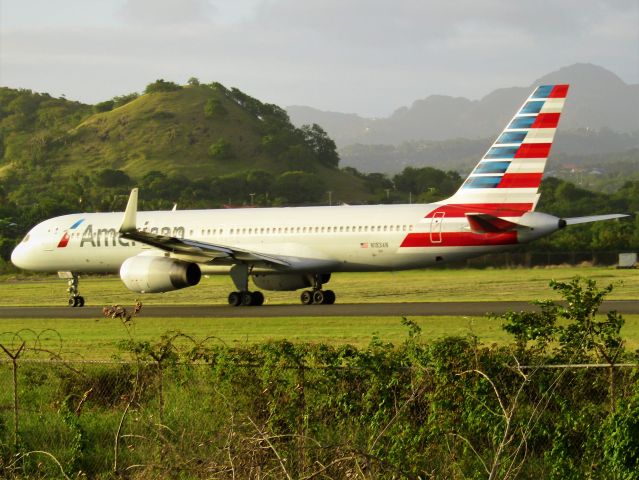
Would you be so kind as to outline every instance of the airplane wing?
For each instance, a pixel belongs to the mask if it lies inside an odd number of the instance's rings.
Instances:
[[[157,234],[144,231],[137,229],[136,220],[137,215],[138,189],[134,188],[131,192],[119,231],[120,235],[124,238],[140,242],[148,245],[174,254],[184,260],[202,263],[216,260],[222,263],[237,263],[244,262],[282,269],[291,267],[290,262],[277,256],[227,246]]]

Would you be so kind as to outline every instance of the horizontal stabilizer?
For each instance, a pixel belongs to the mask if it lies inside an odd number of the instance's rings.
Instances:
[[[566,223],[564,224],[569,225],[587,223],[606,220],[622,218],[629,216],[625,214],[607,214],[605,215],[599,215],[579,217],[568,218],[564,219]]]
[[[518,224],[486,213],[470,213],[465,215],[470,225],[472,232],[481,234],[490,233],[499,233],[511,231],[527,227]]]

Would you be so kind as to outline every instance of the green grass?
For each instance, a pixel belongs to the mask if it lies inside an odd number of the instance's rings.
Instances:
[[[334,274],[330,282],[326,287],[335,290],[339,303],[432,302],[451,301],[531,301],[539,299],[560,298],[547,286],[551,280],[567,280],[576,275],[596,280],[601,287],[611,283],[616,285],[609,299],[639,299],[639,273],[635,270],[621,270],[610,267],[556,267],[558,268],[510,269],[419,270],[400,272],[365,273],[350,273]],[[127,290],[118,277],[94,277],[81,278],[80,291],[90,305],[133,304],[138,297],[147,305],[170,304],[226,304],[227,295],[234,288],[229,276],[212,276],[203,278],[198,286],[164,294],[139,295]],[[0,305],[36,305],[41,306],[66,304],[66,281],[53,276],[24,277],[9,276],[0,283]],[[299,292],[264,292],[267,304],[299,304]]]
[[[146,318],[143,311],[131,326],[125,326],[118,320],[103,318],[96,312],[95,319],[0,319],[0,343],[11,344],[17,342],[16,332],[31,345],[35,344],[60,353],[64,358],[109,359],[118,352],[116,342],[130,338],[155,341],[165,332],[178,330],[200,341],[210,336],[209,342],[222,342],[228,345],[238,345],[283,339],[301,342],[348,343],[361,347],[366,346],[375,335],[388,342],[401,343],[408,334],[399,317],[261,318]],[[539,269],[429,270],[388,273],[335,274],[329,285],[337,292],[340,303],[413,302],[422,301],[533,300],[559,297],[547,287],[550,279],[567,280],[576,275],[595,279],[600,286],[619,282],[609,299],[631,299],[639,297],[639,276],[636,271],[589,267],[574,268],[563,267]],[[81,279],[81,291],[90,305],[133,304],[138,297],[145,304],[224,304],[233,284],[227,276],[211,276],[195,287],[159,295],[140,295],[127,291],[117,276],[99,277],[95,276]],[[66,302],[66,281],[52,276],[20,277],[8,276],[0,284],[0,305],[60,305]],[[423,328],[423,337],[426,341],[451,335],[477,335],[483,343],[503,343],[509,340],[498,321],[485,317],[447,317],[411,317]],[[623,333],[629,350],[639,349],[639,315],[627,315]],[[297,303],[299,292],[265,292],[269,303]],[[257,314],[258,309],[246,313]]]
[[[296,342],[324,343],[336,345],[349,344],[364,348],[377,335],[382,341],[398,344],[406,340],[408,329],[401,324],[401,317],[366,317],[248,318],[149,318],[141,316],[126,327],[117,319],[99,318],[93,319],[0,319],[0,344],[17,347],[23,339],[27,344],[55,352],[67,360],[108,360],[118,353],[117,342],[132,338],[137,341],[156,341],[168,331],[179,331],[199,342],[206,340],[206,345],[223,344],[229,346],[237,346],[284,339]],[[426,342],[449,336],[475,335],[485,344],[503,344],[512,340],[502,329],[499,320],[486,317],[443,317],[409,317],[422,328],[422,337]],[[627,315],[622,334],[627,341],[627,350],[633,351],[639,348],[639,315]]]

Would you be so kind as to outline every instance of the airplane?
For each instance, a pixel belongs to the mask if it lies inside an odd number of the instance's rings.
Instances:
[[[228,304],[236,306],[258,306],[264,303],[263,292],[249,289],[249,278],[260,289],[275,291],[303,290],[300,297],[302,304],[333,304],[336,298],[334,291],[323,289],[334,272],[364,272],[418,269],[513,248],[550,234],[569,225],[620,218],[628,215],[614,214],[561,219],[535,210],[540,195],[538,190],[569,87],[564,84],[537,86],[452,197],[430,204],[292,207],[138,212],[138,189],[132,189],[124,212],[104,213],[80,213],[56,217],[36,225],[12,251],[11,261],[21,269],[58,273],[69,280],[69,306],[84,307],[85,300],[79,293],[79,273],[118,273],[127,288],[138,293],[166,292],[197,285],[203,274],[229,274],[236,288],[228,296]]]

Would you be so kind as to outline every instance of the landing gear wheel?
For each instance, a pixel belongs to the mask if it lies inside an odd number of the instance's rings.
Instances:
[[[83,307],[85,303],[85,299],[81,296],[76,296],[74,297],[70,297],[68,301],[68,305],[71,307]]]
[[[314,304],[321,304],[325,303],[325,299],[324,292],[321,290],[315,290],[312,295],[313,303]]]
[[[309,305],[313,303],[313,292],[306,290],[307,291],[303,291],[300,297],[301,303],[305,305]]]
[[[327,290],[325,291],[324,292],[324,304],[334,304],[336,299],[336,296],[333,290]]]
[[[253,296],[251,292],[245,291],[246,292],[241,292],[241,305],[244,306],[250,306],[254,304],[253,301]]]
[[[264,301],[264,295],[259,291],[254,291],[256,292],[252,292],[253,302],[252,300],[252,305],[256,306],[260,306],[263,305]]]
[[[242,302],[242,296],[240,292],[231,292],[228,297],[228,304],[232,306],[239,306]]]

